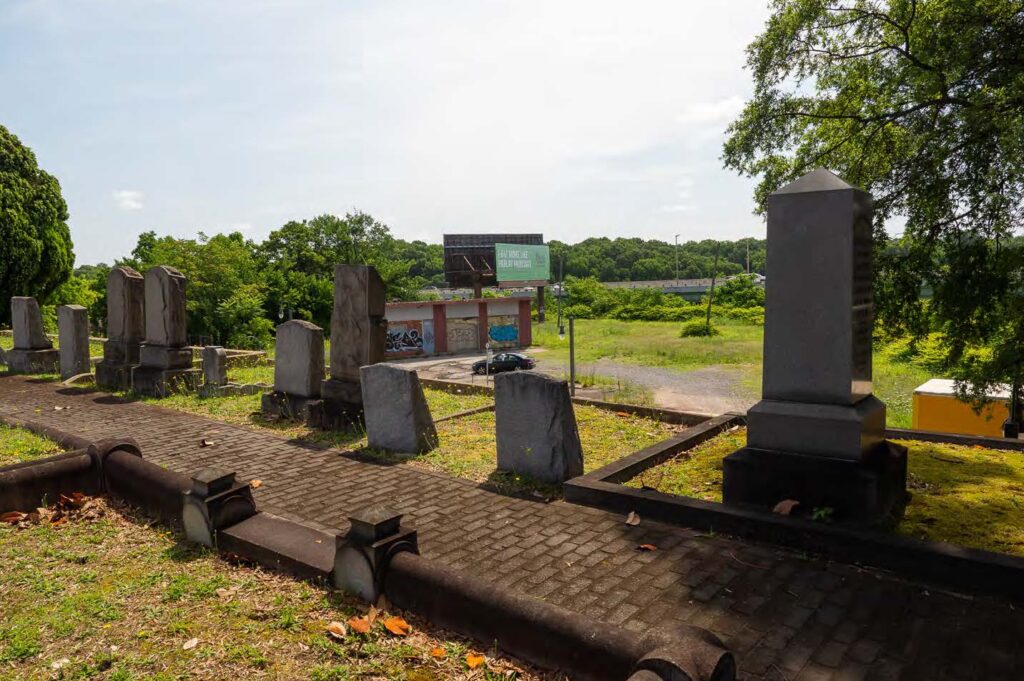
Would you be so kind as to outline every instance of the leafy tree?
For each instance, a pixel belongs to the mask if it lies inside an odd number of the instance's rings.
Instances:
[[[403,259],[400,244],[393,239],[387,226],[364,213],[354,212],[342,218],[332,215],[322,215],[307,221],[292,221],[272,233],[259,248],[259,255],[271,289],[267,304],[269,312],[304,318],[326,327],[329,323],[333,297],[333,272],[336,264],[369,264],[375,266],[385,283],[388,297],[403,299],[413,296],[416,286],[409,275],[414,261]],[[429,265],[421,272],[430,272]]]
[[[10,321],[9,299],[13,296],[36,296],[44,304],[50,295],[71,276],[74,257],[68,224],[68,211],[57,179],[39,168],[34,153],[4,127],[0,125],[0,302],[0,320]]]
[[[726,166],[760,179],[755,195],[762,210],[769,192],[816,167],[827,167],[875,196],[876,301],[880,318],[892,332],[910,331],[917,337],[939,329],[948,340],[947,362],[963,395],[979,398],[994,384],[1021,381],[1024,358],[1024,288],[1020,234],[1024,218],[1024,7],[1016,0],[953,2],[940,0],[773,0],[773,13],[763,33],[748,47],[748,65],[754,76],[755,94],[729,130],[723,157]],[[888,238],[882,226],[894,216],[906,220],[903,237]],[[928,304],[919,295],[924,287],[934,293]]]
[[[756,285],[750,276],[741,275],[730,278],[716,288],[714,295],[714,303],[721,306],[729,306],[741,308],[763,307],[765,299],[764,289]]]

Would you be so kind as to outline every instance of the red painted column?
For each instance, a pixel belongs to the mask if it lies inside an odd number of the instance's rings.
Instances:
[[[489,341],[488,334],[489,329],[488,320],[487,302],[483,301],[478,303],[479,349],[482,351],[486,349],[486,345]]]
[[[447,324],[446,307],[444,303],[434,303],[432,307],[434,332],[435,338],[435,354],[448,353],[447,332]]]
[[[531,303],[529,298],[519,299],[518,320],[519,343],[522,348],[530,347],[532,344],[532,332]]]

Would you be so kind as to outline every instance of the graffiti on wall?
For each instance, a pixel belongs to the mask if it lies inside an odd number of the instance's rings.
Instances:
[[[424,347],[424,340],[421,326],[419,322],[406,322],[399,325],[388,326],[385,351],[389,353],[399,353],[422,352]]]
[[[449,319],[447,332],[448,340],[448,350],[452,352],[471,350],[479,350],[478,323],[474,320]]]
[[[508,347],[518,345],[519,338],[518,319],[514,316],[503,316],[501,317],[492,317],[489,326],[488,335],[491,341],[501,347]]]

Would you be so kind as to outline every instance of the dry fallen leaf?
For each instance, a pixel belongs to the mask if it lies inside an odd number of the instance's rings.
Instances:
[[[434,647],[436,648],[431,649],[430,654],[433,658],[438,659],[444,659],[447,654],[444,648],[438,647]]]
[[[216,589],[216,594],[221,600],[226,601],[230,600],[239,590],[239,587],[235,586],[230,588],[220,588]]]
[[[26,513],[15,511],[11,511],[0,515],[0,522],[8,523],[13,525],[18,523],[28,517]]]
[[[193,638],[185,642],[183,646],[183,650],[190,650],[194,648],[198,645],[199,639],[197,638]]]
[[[369,620],[365,617],[353,617],[347,620],[348,625],[355,633],[365,634],[369,633],[371,626]]]
[[[628,525],[634,526],[639,525],[640,521],[640,517],[635,511],[631,511],[627,516],[625,522]]]
[[[409,634],[411,630],[410,626],[402,617],[394,616],[384,620],[384,626],[388,631],[397,636],[405,636]]]
[[[343,640],[347,634],[347,629],[343,623],[336,621],[332,621],[327,628],[327,633],[332,637],[339,640]]]
[[[642,544],[637,547],[637,550],[642,551],[656,551],[657,547],[652,544]]]
[[[791,499],[787,499],[777,503],[773,508],[773,512],[778,514],[787,516],[791,514],[794,508],[799,505],[799,501]]]
[[[366,616],[368,623],[372,626],[376,620],[378,616],[380,611],[375,605],[371,605]]]
[[[256,489],[260,488],[263,484],[261,480],[257,479],[253,479],[249,483],[252,489]]]
[[[485,656],[471,652],[466,655],[465,661],[470,670],[476,669],[483,665],[485,661]]]
[[[205,438],[201,440],[200,445],[202,447],[206,447],[211,446],[215,444],[215,441],[211,439],[207,439]]]

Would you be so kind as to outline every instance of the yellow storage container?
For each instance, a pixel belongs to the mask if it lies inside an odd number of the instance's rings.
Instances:
[[[1002,437],[1002,425],[1008,416],[1009,406],[1009,390],[996,391],[988,395],[994,401],[983,408],[980,413],[976,413],[970,405],[957,399],[954,390],[954,381],[949,379],[932,379],[915,389],[913,396],[913,428],[927,431],[995,437]]]

